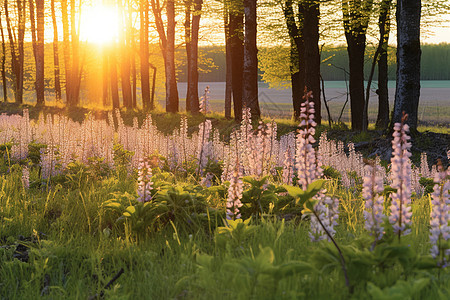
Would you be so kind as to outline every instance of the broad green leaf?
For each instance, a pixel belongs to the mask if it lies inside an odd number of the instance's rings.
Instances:
[[[131,214],[133,214],[137,211],[136,210],[135,206],[128,206],[126,210],[128,212]]]
[[[307,192],[309,193],[313,193],[315,194],[322,189],[326,181],[327,180],[321,179],[317,180],[316,180],[309,184],[308,184],[307,188]]]
[[[296,187],[288,185],[283,185],[283,187],[292,197],[296,198],[300,197],[300,196],[305,194],[305,190],[304,192],[300,187]]]

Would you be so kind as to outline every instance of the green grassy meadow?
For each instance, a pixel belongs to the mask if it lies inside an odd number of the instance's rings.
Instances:
[[[152,165],[152,200],[144,203],[138,201],[138,171],[128,167],[130,153],[119,147],[114,148],[115,168],[107,167],[100,158],[91,158],[87,164],[72,162],[63,173],[44,179],[38,150],[47,146],[32,142],[26,159],[15,160],[10,156],[11,144],[0,145],[0,168],[0,299],[291,299],[450,299],[450,273],[448,267],[439,267],[430,254],[430,216],[431,208],[430,181],[424,183],[425,193],[411,195],[412,222],[411,233],[400,238],[393,233],[391,226],[385,218],[383,238],[376,243],[365,227],[364,209],[365,201],[362,196],[362,178],[349,171],[354,183],[350,188],[344,188],[342,174],[332,168],[324,167],[326,195],[339,199],[339,213],[334,240],[339,248],[331,241],[312,242],[309,237],[312,197],[282,183],[281,168],[263,178],[244,177],[241,213],[241,220],[226,221],[227,190],[231,184],[220,180],[221,162],[209,162],[205,169],[214,175],[211,186],[206,185],[196,169],[196,159],[192,156],[183,170],[173,171],[166,163]],[[180,124],[181,116],[156,113],[151,116],[158,130],[168,135]],[[207,116],[223,138],[240,125],[215,114]],[[30,109],[30,119],[37,119],[40,112],[66,113],[76,120],[82,120],[86,111],[82,109],[70,111],[54,108]],[[289,120],[277,120],[279,136],[295,129],[295,123]],[[205,118],[188,116],[188,134],[192,135]],[[389,214],[390,196],[394,191],[387,184],[383,193],[385,214]],[[131,124],[134,116],[142,123],[143,115],[137,112],[123,112],[124,123]],[[29,188],[23,181],[25,165],[29,170]],[[105,112],[97,111],[90,114],[106,118]],[[318,127],[317,138],[326,127]],[[159,160],[164,162],[169,158],[160,156]],[[10,106],[8,111],[21,110]]]

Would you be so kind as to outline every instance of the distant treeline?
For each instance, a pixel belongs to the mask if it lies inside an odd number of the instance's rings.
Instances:
[[[421,80],[450,80],[450,44],[446,43],[440,44],[428,44],[422,45],[421,72]],[[200,47],[200,71],[199,80],[205,82],[224,82],[225,78],[226,62],[224,48],[219,45],[214,47]],[[346,79],[346,74],[348,71],[348,56],[345,46],[336,48],[324,49],[321,56],[323,62],[321,66],[322,77],[326,80],[342,81]],[[389,80],[395,80],[396,72],[396,49],[391,47],[389,50]],[[187,80],[185,72],[187,66],[181,62],[184,61],[184,50],[179,49],[177,55],[179,63],[178,68],[178,80],[183,82]],[[375,49],[368,47],[366,53],[366,76],[368,77]],[[259,52],[270,53],[269,48],[268,51],[261,51]],[[375,78],[377,78],[377,70],[375,70]]]

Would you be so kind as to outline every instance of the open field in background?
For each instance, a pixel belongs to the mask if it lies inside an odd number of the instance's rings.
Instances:
[[[430,81],[421,81],[421,96],[419,104],[419,124],[423,126],[431,126],[450,127],[450,80],[446,81]],[[282,89],[269,88],[268,84],[261,82],[259,84],[259,100],[263,117],[283,119],[292,117],[292,98],[290,89]],[[347,90],[345,81],[325,81],[325,94],[333,121],[337,121],[340,115],[343,106],[347,99]],[[199,96],[203,95],[205,87],[209,86],[209,97],[210,111],[224,114],[224,104],[225,82],[199,82]],[[377,83],[373,81],[369,104],[369,122],[375,122],[378,110],[378,97],[375,92],[377,87]],[[82,91],[80,96],[82,107],[98,109],[101,104],[101,98],[92,99],[92,95],[89,95],[86,91]],[[178,82],[178,89],[180,100],[180,111],[185,111],[186,82]],[[164,90],[157,89],[155,97],[161,111],[165,111],[165,97]],[[25,91],[24,98],[24,104],[34,105],[36,103],[34,91]],[[389,81],[389,89],[390,109],[392,109],[395,96],[395,81]],[[53,93],[47,91],[46,96],[46,105],[63,107],[63,103],[55,103]],[[348,101],[341,118],[341,122],[350,122],[350,101],[348,96]],[[138,107],[142,107],[140,88],[137,88]],[[327,113],[322,101],[322,116],[326,121],[328,118]]]
[[[437,125],[449,127],[450,123],[450,81],[422,81],[421,97],[419,105],[419,119],[422,125]],[[259,88],[259,99],[263,115],[267,117],[278,118],[288,118],[292,116],[292,98],[290,89],[282,90],[269,88],[266,83],[260,83]],[[347,89],[344,81],[327,81],[325,84],[325,94],[333,121],[337,121],[343,106],[347,98]],[[199,93],[202,94],[207,85],[210,89],[209,97],[212,111],[223,112],[224,108],[224,100],[225,82],[199,82]],[[369,104],[369,119],[372,123],[376,120],[378,108],[378,99],[376,93],[377,82],[373,82]],[[184,110],[184,101],[186,93],[186,83],[183,82],[178,84],[180,100],[180,105]],[[389,91],[390,107],[392,109],[395,95],[395,81],[389,81]],[[348,102],[342,115],[341,121],[347,122],[350,121],[350,102]],[[328,119],[325,107],[322,103],[323,108],[322,113],[323,118]],[[161,105],[165,104],[161,101]]]

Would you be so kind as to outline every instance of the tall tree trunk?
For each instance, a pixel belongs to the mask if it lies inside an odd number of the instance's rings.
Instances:
[[[320,76],[320,62],[321,64],[319,46],[319,23],[320,11],[319,2],[314,0],[309,0],[303,2],[304,10],[304,21],[303,34],[305,49],[305,84],[308,91],[312,91],[314,106],[315,104],[315,120],[317,124],[321,124],[321,99]]]
[[[392,0],[382,0],[379,19],[380,44],[382,43],[379,56],[378,65],[378,113],[376,123],[376,128],[384,130],[388,128],[389,122],[389,107],[388,84],[388,44],[390,28],[390,8]]]
[[[198,83],[198,51],[199,29],[200,24],[201,12],[203,0],[194,0],[193,4],[194,6],[192,20],[192,25],[190,43],[190,55],[188,58],[188,90],[187,101],[190,105],[190,109],[191,113],[196,114],[199,112],[199,106]]]
[[[401,121],[403,111],[408,115],[407,123],[413,132],[417,130],[418,120],[418,109],[420,93],[420,63],[421,59],[420,34],[421,0],[398,0],[396,13],[397,21],[397,80],[392,125]]]
[[[1,69],[2,83],[3,93],[4,103],[8,102],[7,86],[6,69],[6,42],[4,34],[2,19],[1,12],[0,13],[0,30],[2,42],[2,52]]]
[[[349,82],[350,94],[351,116],[351,125],[353,130],[357,130],[359,131],[363,129],[364,99],[364,61],[365,45],[366,39],[365,35],[359,35],[355,36],[354,34],[345,32],[345,34],[347,41],[347,50],[349,58],[349,64],[350,74]]]
[[[32,43],[33,55],[36,62],[36,47],[37,43],[36,30],[36,22],[35,11],[34,0],[28,0],[29,4],[30,26],[31,35],[32,39]]]
[[[149,25],[149,19],[148,12],[149,8],[148,4],[148,0],[140,0],[140,60],[141,68],[140,66],[141,78],[141,88],[143,107],[145,111],[154,109],[150,104],[150,90],[149,59],[149,45],[148,47],[149,39],[149,33],[148,29]]]
[[[175,55],[174,51],[175,45],[175,4],[174,0],[168,0],[166,4],[167,24],[167,36],[164,28],[164,24],[162,16],[162,10],[163,8],[158,0],[151,0],[152,11],[154,15],[156,28],[160,39],[160,45],[164,60],[165,69],[166,87],[166,112],[178,112],[179,108],[179,102],[177,84],[175,70]]]
[[[118,3],[119,10],[121,14],[119,18],[119,23],[120,33],[119,37],[120,53],[120,74],[121,78],[122,90],[123,106],[127,108],[132,108],[132,92],[130,78],[130,64],[129,45],[126,33],[125,32],[125,19],[127,18],[126,14],[124,10],[123,0],[119,0]]]
[[[77,106],[80,100],[79,95],[80,95],[81,75],[80,67],[79,46],[79,39],[76,16],[76,0],[70,0],[70,9],[71,35],[72,57],[71,82],[71,86],[72,86],[70,98],[71,100],[69,104],[71,106]],[[78,21],[78,27],[80,26]],[[81,7],[81,1],[80,4]]]
[[[155,96],[156,82],[157,69],[154,65],[150,64],[150,69],[151,67],[153,71],[152,80],[152,87],[151,91],[150,106],[151,109],[154,109],[155,106],[154,101]]]
[[[133,27],[132,23],[133,19],[132,10],[133,10],[132,5],[129,0],[127,2],[128,6],[127,33],[127,41],[129,44],[128,51],[130,59],[131,76],[132,86],[131,84],[132,96],[132,108],[137,108],[137,76],[136,63],[136,59],[135,55],[136,49],[135,41],[133,33]]]
[[[111,49],[109,52],[109,58],[110,66],[109,68],[111,76],[111,94],[113,109],[119,109],[120,107],[119,91],[118,86],[117,62],[116,54],[117,52],[117,46],[115,42],[113,42]]]
[[[167,20],[167,42],[165,54],[165,61],[166,83],[166,111],[168,112],[175,113],[179,111],[179,102],[175,66],[175,0],[168,0],[166,4]]]
[[[283,11],[288,32],[290,39],[290,72],[292,92],[292,100],[295,120],[299,120],[300,116],[300,109],[306,83],[305,72],[306,67],[305,64],[305,45],[303,37],[303,27],[304,25],[303,18],[304,13],[302,4],[298,6],[298,13],[297,15],[299,19],[297,25],[292,0],[286,0],[283,4]]]
[[[184,24],[185,34],[185,46],[186,54],[187,70],[186,68],[187,82],[186,100],[185,104],[187,113],[191,111],[190,97],[191,93],[191,87],[190,82],[192,79],[190,78],[191,74],[190,71],[192,67],[191,64],[192,63],[191,56],[191,29],[191,12],[192,0],[184,0],[185,10],[185,20]]]
[[[243,101],[245,106],[250,109],[251,114],[253,118],[259,119],[261,114],[258,99],[258,80],[257,37],[257,0],[244,0],[245,27],[244,36],[244,48],[243,89]]]
[[[44,29],[45,25],[44,12],[44,0],[36,0],[37,25],[37,33],[36,56],[36,87],[37,101],[37,105],[45,105],[45,84],[44,61]]]
[[[232,70],[232,94],[233,99],[235,120],[239,122],[242,118],[243,92],[243,72],[244,52],[244,48],[243,44],[244,40],[244,19],[243,4],[241,0],[239,0],[230,7],[229,23],[230,39],[231,60],[232,62],[231,66]]]
[[[107,47],[103,47],[102,50],[102,104],[105,109],[109,104],[109,79],[110,73],[109,68],[108,51]]]
[[[230,41],[229,18],[229,11],[228,7],[227,2],[225,2],[224,17],[225,41],[226,65],[226,75],[225,98],[225,119],[231,119],[231,115],[232,93],[232,71],[231,64],[232,66],[231,45]]]
[[[53,51],[54,65],[55,87],[55,94],[56,100],[57,102],[61,101],[62,98],[61,93],[60,72],[59,56],[58,37],[58,30],[56,16],[55,4],[55,0],[51,0],[51,13],[53,28]]]
[[[72,94],[72,83],[71,78],[72,68],[71,55],[70,40],[69,21],[67,1],[61,1],[61,10],[63,30],[63,52],[64,62],[65,78],[65,82],[66,104],[69,106],[73,105],[71,96]]]
[[[12,21],[9,15],[8,1],[4,1],[5,16],[7,25],[8,37],[9,37],[11,54],[12,61],[13,83],[15,99],[15,103],[22,104],[23,102],[23,82],[24,74],[23,76],[24,58],[24,44],[25,22],[25,14],[26,4],[25,0],[18,0],[16,9],[17,15],[17,39],[14,31],[13,30]]]
[[[362,1],[358,0],[342,0],[343,21],[347,43],[347,50],[349,58],[350,79],[349,77],[350,93],[351,117],[352,130],[361,131],[368,121],[364,113],[365,100],[364,91],[364,58],[366,42],[366,34],[373,4],[373,0]]]

